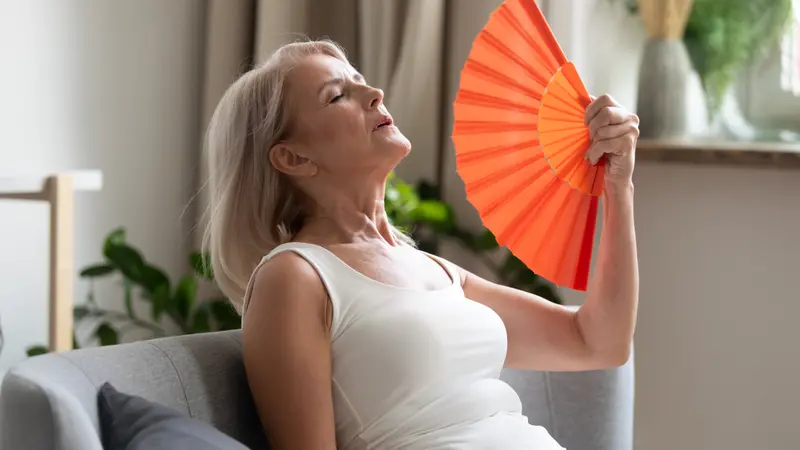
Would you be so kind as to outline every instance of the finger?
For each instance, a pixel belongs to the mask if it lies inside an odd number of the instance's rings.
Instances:
[[[638,125],[633,118],[629,118],[629,120],[623,123],[604,126],[596,130],[592,135],[594,140],[599,141],[619,138],[630,133],[637,137],[638,137],[639,133]]]
[[[588,124],[603,108],[610,107],[619,106],[617,102],[608,94],[604,94],[594,99],[587,108],[585,112],[584,117],[585,124]]]
[[[609,153],[612,149],[614,145],[609,145],[614,141],[596,141],[592,143],[585,156],[585,159],[587,159],[591,165],[596,165],[601,158],[602,158],[604,154]]]
[[[611,125],[622,124],[630,120],[630,114],[624,108],[618,107],[605,107],[589,122],[590,136],[594,137],[599,129]]]

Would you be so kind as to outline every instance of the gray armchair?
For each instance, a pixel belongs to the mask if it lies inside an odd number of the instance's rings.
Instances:
[[[0,392],[0,450],[102,450],[98,430],[96,395],[99,386],[108,380],[121,391],[157,402],[209,423],[253,449],[267,448],[248,388],[242,363],[240,331],[227,331],[157,339],[107,347],[90,348],[34,357],[11,369],[4,378]],[[632,446],[632,425],[633,391],[632,361],[623,367],[606,371],[571,373],[549,373],[505,371],[502,377],[520,392],[526,413],[532,422],[546,426],[562,445],[571,450],[630,450]]]

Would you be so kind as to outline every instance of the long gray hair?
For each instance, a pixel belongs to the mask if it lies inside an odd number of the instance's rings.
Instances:
[[[241,76],[226,90],[210,121],[205,141],[208,165],[209,206],[206,212],[208,221],[203,238],[203,251],[210,253],[211,265],[217,285],[230,300],[238,312],[242,314],[244,298],[248,283],[261,258],[277,246],[291,240],[300,230],[305,219],[303,211],[299,206],[305,202],[304,194],[283,174],[274,169],[269,160],[268,153],[271,147],[287,136],[291,127],[285,87],[288,73],[298,61],[309,55],[322,54],[348,61],[344,50],[334,42],[327,40],[314,40],[286,44],[273,53],[265,62]],[[409,238],[393,226],[392,233],[399,240],[409,242]]]

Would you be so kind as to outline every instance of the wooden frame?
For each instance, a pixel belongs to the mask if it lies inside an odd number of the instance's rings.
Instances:
[[[49,309],[48,318],[49,326],[48,349],[54,352],[71,350],[73,346],[73,317],[75,269],[74,260],[74,209],[75,191],[99,191],[102,186],[102,174],[98,171],[82,171],[47,174],[7,175],[0,174],[0,199],[46,201],[50,206],[49,297],[48,305]]]

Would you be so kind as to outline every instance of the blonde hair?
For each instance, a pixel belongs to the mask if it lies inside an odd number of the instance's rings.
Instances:
[[[207,211],[207,224],[203,238],[203,251],[209,253],[216,284],[241,314],[248,283],[261,258],[277,246],[293,239],[302,227],[305,219],[300,205],[305,201],[304,195],[287,177],[272,166],[268,154],[271,147],[287,137],[291,124],[287,106],[286,89],[287,77],[293,66],[304,57],[322,53],[348,62],[345,50],[330,40],[316,40],[289,43],[281,47],[259,66],[245,73],[227,89],[216,108],[210,122],[205,139],[208,167],[209,204]],[[412,245],[414,241],[393,226],[391,230],[394,237]]]

